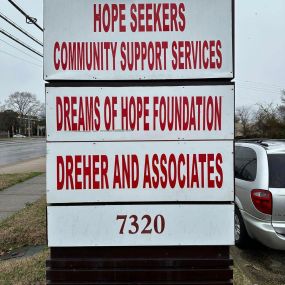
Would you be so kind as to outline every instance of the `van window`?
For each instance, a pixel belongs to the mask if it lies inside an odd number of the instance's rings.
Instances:
[[[285,154],[268,154],[269,175],[269,187],[272,188],[285,188]]]
[[[257,157],[255,152],[253,149],[246,147],[236,146],[235,149],[235,177],[243,180],[250,181],[254,181],[256,177],[257,167]]]

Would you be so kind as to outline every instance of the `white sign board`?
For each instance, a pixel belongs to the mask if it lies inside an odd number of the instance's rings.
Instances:
[[[179,86],[137,87],[46,87],[47,137],[48,141],[123,141],[130,140],[134,141],[141,140],[185,140],[234,139],[234,89],[233,85],[206,85],[202,86]]]
[[[233,78],[233,67],[232,0],[156,0],[152,1],[140,0],[135,1],[127,0],[112,1],[102,0],[44,0],[44,80],[128,80],[151,79],[183,79],[218,78]]]
[[[188,245],[202,246],[207,245],[234,245],[234,205],[121,205],[109,206],[71,206],[67,207],[61,206],[56,206],[48,207],[48,246],[52,247],[81,246],[153,246]]]
[[[52,143],[47,143],[47,203],[118,202],[126,202],[167,201],[171,202],[180,201],[234,201],[233,170],[233,141],[205,141],[191,142],[179,141],[177,142],[104,142],[92,143],[88,142]]]

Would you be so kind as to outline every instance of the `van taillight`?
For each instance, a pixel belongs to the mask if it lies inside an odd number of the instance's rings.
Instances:
[[[251,198],[253,203],[256,208],[256,209],[265,214],[267,214],[271,215],[272,213],[272,195],[270,191],[266,190],[257,189],[253,189],[251,192]]]

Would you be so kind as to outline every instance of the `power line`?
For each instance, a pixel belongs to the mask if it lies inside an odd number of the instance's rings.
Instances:
[[[255,84],[248,84],[241,82],[237,82],[237,85],[241,85],[250,87],[257,88],[265,90],[270,90],[279,91],[283,89],[279,88],[261,85]]]
[[[265,92],[276,93],[280,93],[285,89],[284,87],[272,84],[268,84],[261,82],[248,81],[236,80],[236,85],[237,87],[251,89],[260,91]]]
[[[250,90],[254,92],[260,92],[264,94],[279,94],[279,95],[282,93],[275,91],[268,91],[259,89],[249,88],[251,87],[238,86],[238,88],[240,88]]]
[[[254,81],[244,80],[235,79],[234,81],[239,83],[239,82],[243,83],[252,84],[258,85],[261,86],[259,85],[264,85],[269,87],[270,86],[276,89],[285,89],[285,86],[278,85],[274,84],[271,84],[263,82]]]
[[[260,89],[266,91],[266,90],[268,91],[272,91],[281,92],[281,90],[285,89],[283,88],[284,89],[280,88],[271,87],[267,86],[269,87],[265,86],[260,86],[252,84],[246,84],[238,82],[237,85],[237,86],[239,85],[248,87]]]
[[[38,59],[27,53],[11,44],[0,38],[0,42],[1,41],[13,48],[28,56],[36,61],[40,63],[42,63],[41,60]]]
[[[256,85],[255,86],[253,85],[248,85],[243,83],[239,83],[239,82],[235,85],[238,86],[242,86],[248,88],[258,89],[263,91],[266,92],[266,91],[271,92],[280,92],[283,90],[280,88],[265,87]]]
[[[0,50],[0,53],[2,53],[10,56],[14,58],[16,58],[20,60],[24,61],[35,66],[42,68],[42,66],[36,64],[23,58],[16,56],[8,52]]]
[[[19,26],[6,16],[0,12],[0,17],[11,25],[18,30],[24,34],[38,44],[42,46],[43,46],[43,43],[41,42],[26,31]]]
[[[43,28],[41,27],[36,23],[37,19],[32,17],[31,17],[24,12],[22,8],[21,8],[15,3],[11,0],[8,0],[10,3],[12,5],[22,14],[26,17],[26,22],[28,23],[32,23],[33,24],[39,29],[43,32]],[[29,19],[29,22],[28,21]]]
[[[0,33],[1,33],[8,37],[19,44],[23,46],[34,53],[40,56],[41,57],[43,57],[43,55],[39,52],[23,42],[18,39],[10,34],[6,31],[0,28]]]

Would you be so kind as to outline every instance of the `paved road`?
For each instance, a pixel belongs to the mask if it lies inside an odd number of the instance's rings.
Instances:
[[[43,156],[45,156],[46,152],[45,139],[32,139],[27,138],[23,139],[0,140],[0,166],[8,165],[9,164],[14,164],[23,161]]]

